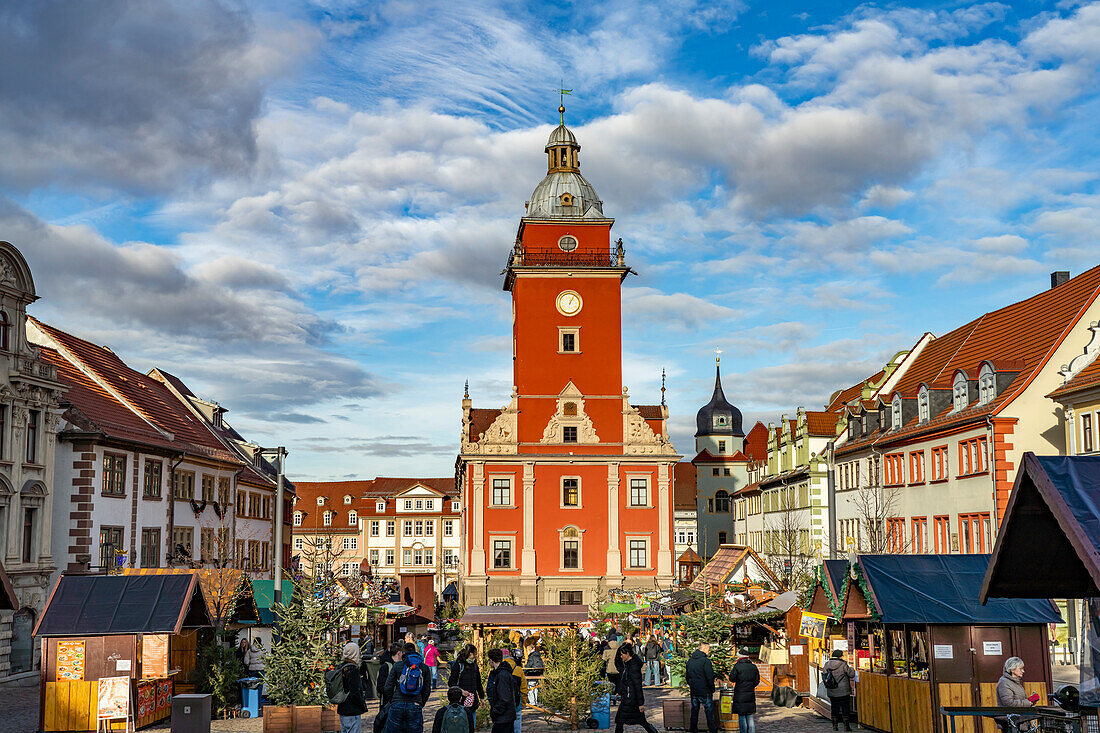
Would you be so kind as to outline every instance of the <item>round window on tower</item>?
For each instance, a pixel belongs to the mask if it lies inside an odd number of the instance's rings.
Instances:
[[[562,251],[569,252],[575,251],[578,245],[576,238],[570,235],[565,235],[559,239],[558,246]]]

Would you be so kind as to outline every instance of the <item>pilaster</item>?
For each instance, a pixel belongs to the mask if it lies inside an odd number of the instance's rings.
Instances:
[[[619,510],[620,503],[619,496],[620,477],[619,472],[619,463],[608,463],[608,529],[609,547],[607,553],[607,569],[606,574],[610,582],[614,578],[621,582],[622,574],[622,559],[620,547]]]
[[[670,490],[670,464],[661,462],[658,466],[658,500],[659,522],[657,564],[657,576],[672,574],[671,529],[672,516]]]
[[[486,558],[484,544],[485,481],[484,468],[484,462],[475,462],[471,464],[472,470],[472,499],[469,508],[472,513],[471,544],[471,556],[470,575],[475,576],[484,576],[486,572]]]
[[[534,490],[535,486],[534,463],[529,461],[524,463],[523,470],[523,530],[521,564],[521,577],[527,579],[534,578],[536,574],[536,557],[534,545]]]

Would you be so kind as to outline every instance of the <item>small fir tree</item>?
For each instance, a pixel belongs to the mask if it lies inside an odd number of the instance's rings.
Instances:
[[[291,578],[293,593],[289,604],[276,603],[275,612],[279,624],[278,636],[265,660],[264,682],[265,692],[275,705],[323,705],[328,703],[324,681],[324,671],[339,661],[341,646],[337,633],[348,624],[349,602],[330,570],[332,562],[323,558],[331,554],[331,545],[319,541],[307,553],[314,556],[308,566],[314,571],[312,576],[301,575]]]
[[[717,678],[727,678],[736,660],[736,655],[731,642],[734,628],[736,624],[726,613],[711,607],[680,615],[676,620],[681,633],[681,637],[670,663],[671,669],[678,674],[683,681],[681,687],[686,686],[685,672],[687,659],[697,648],[700,643],[705,641],[711,644],[709,655]]]
[[[610,683],[601,682],[604,661],[577,632],[570,631],[563,635],[551,633],[543,637],[544,646],[543,657],[545,668],[544,676],[540,682],[538,697],[540,705],[568,722],[573,730],[578,729],[582,718],[587,718],[587,713],[598,696],[610,691]]]

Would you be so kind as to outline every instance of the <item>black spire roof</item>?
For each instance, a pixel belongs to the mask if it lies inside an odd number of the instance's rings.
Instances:
[[[710,402],[697,412],[697,431],[695,436],[706,435],[728,435],[741,437],[745,435],[742,428],[742,413],[726,400],[722,389],[720,377],[720,367],[716,364],[716,377],[714,391]]]

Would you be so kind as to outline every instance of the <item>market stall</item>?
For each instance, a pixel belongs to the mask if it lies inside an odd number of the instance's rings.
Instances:
[[[193,644],[196,633],[212,625],[199,581],[194,573],[144,576],[62,575],[53,589],[33,634],[41,638],[40,731],[97,731],[99,712],[103,710],[103,698],[111,697],[114,710],[124,708],[137,728],[169,718],[175,679],[180,679],[183,665],[193,665],[197,650]],[[101,695],[100,684],[110,680],[114,695]],[[124,729],[124,720],[112,723],[112,729]],[[117,685],[122,677],[127,681],[124,686]]]
[[[990,599],[1047,597],[1085,600],[1079,634],[1084,641],[1080,669],[1080,702],[1091,709],[1100,705],[1100,588],[1100,456],[1037,456],[1027,451],[1023,457],[981,588],[981,601],[993,603]],[[1042,572],[1021,572],[1020,568],[1041,568]],[[1094,711],[1090,714],[1091,730],[1095,729]]]
[[[859,589],[851,584],[850,566],[848,560],[827,560],[815,569],[815,583],[797,632],[789,636],[790,659],[796,678],[794,688],[804,696],[804,705],[828,717],[831,713],[831,705],[821,680],[821,666],[836,648],[848,650],[848,631],[850,623],[868,621],[868,610]],[[855,667],[861,664],[862,653],[853,646],[848,660]]]
[[[941,706],[982,706],[995,704],[995,689],[1005,661],[1014,655],[1023,659],[1029,674],[1024,687],[1045,699],[1052,685],[1047,626],[1062,619],[1048,600],[1000,600],[981,605],[979,595],[989,555],[859,555],[850,573],[847,594],[861,594],[868,610],[867,620],[847,620],[847,637],[841,646],[858,672],[856,698],[860,725],[888,733],[928,733],[941,730],[937,712]],[[972,720],[959,720],[958,733],[977,733]],[[996,731],[992,721],[985,721],[981,733]]]

